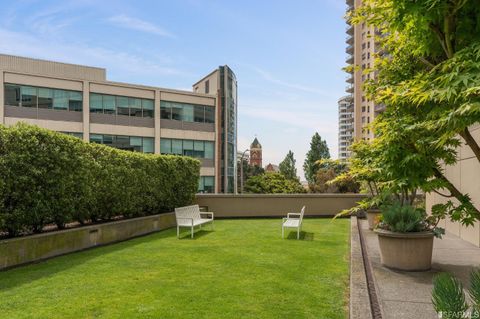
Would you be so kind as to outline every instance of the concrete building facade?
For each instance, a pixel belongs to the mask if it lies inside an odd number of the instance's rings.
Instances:
[[[480,210],[480,184],[479,180],[480,174],[480,164],[471,149],[467,145],[463,144],[457,150],[457,164],[452,166],[443,166],[445,174],[449,181],[453,183],[457,189],[464,194],[468,194],[471,198],[475,206]],[[476,222],[474,226],[466,227],[457,222],[452,222],[449,220],[443,220],[439,226],[443,227],[448,231],[473,244],[480,247],[480,223]],[[431,207],[435,204],[440,203],[445,203],[449,200],[455,201],[455,198],[447,198],[433,192],[426,195],[426,205],[427,211],[431,211]],[[477,124],[469,129],[477,143],[480,143],[480,124]],[[450,193],[446,190],[439,192],[443,194]]]
[[[159,154],[172,154],[196,157],[201,161],[199,192],[233,192],[234,188],[230,180],[220,181],[225,160],[229,154],[224,154],[225,145],[223,137],[227,135],[223,119],[222,102],[228,94],[235,90],[235,113],[230,113],[234,126],[227,129],[232,133],[228,138],[229,142],[228,147],[234,149],[233,158],[236,164],[236,83],[229,83],[228,90],[222,88],[192,92],[108,81],[106,77],[106,69],[100,68],[55,62],[0,54],[0,124],[11,125],[21,121],[49,129],[77,136],[87,142],[96,142],[127,150]],[[218,83],[222,72],[232,72],[227,66],[222,66],[209,75],[218,74]]]
[[[347,160],[350,156],[350,146],[352,142],[353,138],[353,121],[354,117],[353,106],[353,99],[352,95],[347,95],[339,99],[338,104],[339,131],[338,136],[338,156],[340,160]]]
[[[383,111],[382,105],[376,105],[374,101],[367,99],[363,86],[366,80],[373,79],[374,73],[369,71],[374,68],[374,57],[377,50],[375,40],[376,33],[373,27],[363,24],[354,25],[347,21],[347,46],[346,51],[347,55],[346,64],[351,67],[348,72],[346,93],[352,95],[353,101],[353,138],[356,140],[370,140],[374,138],[374,134],[368,127],[378,113]],[[347,8],[347,14],[362,5],[362,0],[346,0]]]

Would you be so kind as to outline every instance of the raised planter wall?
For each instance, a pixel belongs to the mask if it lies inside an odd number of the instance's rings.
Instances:
[[[331,217],[343,210],[354,206],[366,196],[359,194],[247,194],[238,195],[224,194],[197,194],[195,202],[200,206],[214,213],[216,218],[221,217],[285,217],[288,212],[299,212],[304,204],[306,207],[305,216],[320,216]]]
[[[176,225],[175,217],[173,213],[162,214],[106,223],[53,232],[3,240],[0,240],[0,270],[45,259],[56,256],[78,251],[97,246],[104,245],[128,239],[169,228]]]

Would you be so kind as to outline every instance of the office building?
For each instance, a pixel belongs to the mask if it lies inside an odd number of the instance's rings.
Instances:
[[[49,129],[74,135],[88,142],[95,142],[127,150],[159,154],[172,154],[196,157],[201,161],[199,192],[233,192],[236,178],[230,170],[236,167],[236,81],[233,72],[226,66],[221,66],[209,75],[211,87],[205,86],[201,89],[194,85],[194,92],[109,81],[106,77],[106,70],[102,68],[62,63],[0,54],[0,102],[0,124],[10,125],[22,121]]]
[[[217,129],[216,133],[216,137],[218,148],[218,163],[216,175],[217,184],[219,185],[220,192],[225,193],[237,193],[237,98],[237,82],[236,77],[232,70],[227,66],[221,66],[209,74],[193,85],[193,91],[196,93],[213,94],[217,97],[216,102]]]

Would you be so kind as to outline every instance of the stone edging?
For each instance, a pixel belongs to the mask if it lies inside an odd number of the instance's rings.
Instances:
[[[350,264],[350,292],[349,319],[381,319],[382,315],[381,308],[377,296],[373,273],[366,249],[366,245],[361,228],[360,222],[356,217],[351,216],[351,241]]]
[[[365,241],[360,223],[357,220],[357,229],[359,236],[360,243],[366,279],[368,293],[370,304],[371,314],[371,318],[376,319],[382,319],[382,313],[380,304],[377,297],[376,286],[372,269],[368,255],[367,247]]]

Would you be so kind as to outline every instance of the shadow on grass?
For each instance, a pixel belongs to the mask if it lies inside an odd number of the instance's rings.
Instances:
[[[314,233],[310,232],[301,231],[300,233],[299,240],[309,241],[313,241],[314,237]],[[287,239],[293,239],[297,240],[297,232],[291,231],[286,238]]]
[[[186,231],[182,231],[181,230],[179,239],[182,240],[195,240],[199,238],[203,237],[210,234],[214,232],[214,230],[208,229],[201,229],[199,230],[195,230],[194,232],[194,236],[195,237],[191,238],[191,234],[190,230]]]
[[[104,245],[91,247],[86,249],[48,258],[6,270],[0,271],[0,290],[7,290],[42,279],[54,276],[57,273],[64,271],[108,254],[113,253],[139,245],[147,242],[176,236],[175,229],[173,228],[132,238],[122,241],[114,242]]]

